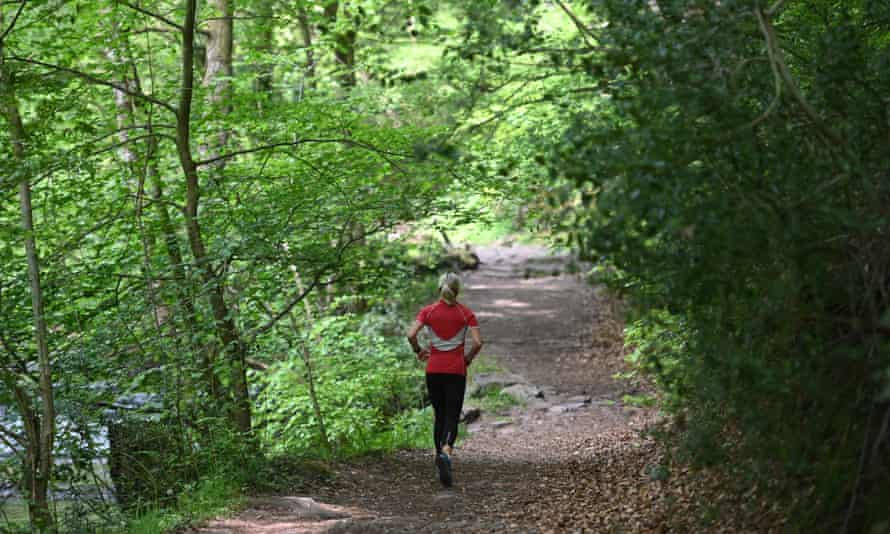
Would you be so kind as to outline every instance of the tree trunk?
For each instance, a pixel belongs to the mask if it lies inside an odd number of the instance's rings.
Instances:
[[[233,6],[231,0],[209,0],[217,15],[208,21],[208,30],[209,36],[206,51],[206,67],[203,84],[210,89],[208,96],[211,112],[222,114],[227,114],[230,110],[230,101],[232,93],[232,87],[231,78],[233,74]],[[217,151],[226,145],[229,133],[226,129],[222,128],[219,133],[219,144],[213,152]]]
[[[52,477],[55,424],[55,413],[51,365],[48,344],[48,331],[45,319],[39,259],[34,230],[30,180],[27,176],[22,178],[19,187],[19,198],[22,228],[24,232],[24,245],[29,277],[35,343],[37,350],[39,375],[38,410],[31,410],[31,401],[21,389],[17,393],[18,401],[27,428],[25,488],[28,494],[29,517],[33,528],[39,531],[54,531],[54,523],[49,506],[48,491]],[[0,88],[5,116],[8,122],[14,157],[24,163],[25,157],[26,134],[19,111],[12,80],[3,61],[3,46],[0,42]]]
[[[355,57],[355,46],[357,34],[356,30],[351,27],[341,30],[337,30],[337,20],[348,20],[349,14],[345,5],[341,8],[340,3],[336,0],[325,5],[324,14],[334,29],[334,51],[336,60],[342,72],[338,77],[341,86],[348,89],[356,86]]]
[[[274,49],[274,32],[275,28],[274,21],[275,6],[273,2],[268,1],[260,3],[259,10],[260,18],[258,22],[259,39],[255,47],[260,53],[267,57],[273,53]],[[255,80],[255,88],[258,93],[271,100],[274,96],[272,91],[273,79],[274,65],[265,60],[259,63],[258,70]]]
[[[244,434],[251,431],[250,401],[246,375],[246,347],[225,303],[223,286],[208,256],[198,219],[200,192],[198,170],[191,152],[190,122],[194,83],[194,46],[196,7],[196,0],[186,0],[186,14],[183,26],[182,57],[182,79],[177,117],[177,148],[181,166],[186,180],[186,207],[184,211],[190,248],[198,269],[210,292],[209,297],[217,334],[230,361],[233,404],[231,415],[235,427]]]
[[[309,81],[309,87],[315,87],[315,56],[312,37],[312,27],[309,21],[308,13],[303,3],[300,3],[298,10],[298,20],[304,45],[306,52],[306,65],[305,76]]]
[[[323,414],[315,387],[315,382],[312,367],[311,355],[306,345],[305,340],[300,339],[303,360],[306,370],[306,377],[309,390],[310,398],[316,418],[321,439],[325,452],[329,455],[333,453],[332,447],[327,432]],[[299,338],[301,333],[298,323],[293,312],[288,314],[295,335]],[[305,311],[308,324],[311,324],[313,320],[312,312],[307,300],[304,299]],[[295,278],[299,291],[303,292],[302,283],[298,273]]]
[[[307,374],[307,381],[311,400],[318,425],[318,427],[323,446],[329,455],[333,453],[331,445],[326,429],[324,418],[315,388],[314,376],[312,371],[311,356],[305,342],[302,342],[302,349],[303,359]]]
[[[159,213],[161,230],[164,236],[165,251],[171,264],[174,280],[177,285],[177,291],[180,307],[184,317],[189,337],[189,344],[194,354],[199,355],[201,371],[204,377],[206,392],[209,398],[215,401],[220,400],[222,393],[222,386],[215,373],[215,357],[209,349],[201,346],[197,339],[200,332],[197,310],[191,297],[188,293],[189,280],[186,273],[179,239],[167,208],[163,201],[163,186],[161,178],[152,164],[149,169],[152,186],[152,195]],[[154,138],[149,138],[151,147],[145,157],[151,157],[157,142]],[[205,407],[212,411],[214,407]]]

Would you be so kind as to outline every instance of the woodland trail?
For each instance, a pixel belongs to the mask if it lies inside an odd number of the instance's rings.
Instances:
[[[607,296],[572,274],[565,274],[568,257],[550,255],[545,248],[525,245],[505,245],[480,248],[481,269],[465,275],[464,301],[476,311],[487,347],[482,352],[544,394],[501,414],[485,413],[467,428],[469,434],[454,454],[455,488],[445,491],[438,483],[430,450],[402,451],[390,456],[362,458],[337,465],[335,478],[300,496],[258,497],[235,518],[215,520],[199,531],[205,534],[263,533],[474,532],[624,532],[661,531],[671,504],[649,472],[657,458],[656,447],[638,432],[651,414],[619,402],[629,385],[615,380],[612,375],[622,368],[620,325],[613,321]]]

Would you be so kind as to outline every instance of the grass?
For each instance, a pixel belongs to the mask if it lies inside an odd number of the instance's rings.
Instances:
[[[652,395],[645,394],[641,395],[635,395],[625,394],[622,398],[623,403],[630,406],[643,407],[650,407],[656,405],[657,399]]]
[[[488,390],[484,396],[478,399],[479,407],[485,412],[498,413],[507,411],[516,406],[522,406],[524,403],[512,396],[504,393],[500,388]]]
[[[164,510],[151,510],[128,523],[127,527],[127,531],[133,534],[161,534],[179,526],[183,518],[177,514]]]
[[[392,425],[384,432],[375,437],[373,441],[369,443],[367,449],[356,451],[356,455],[362,455],[377,452],[390,452],[402,449],[414,449],[428,447],[432,430],[432,406],[421,409],[413,409],[398,415]]]
[[[127,523],[125,532],[135,534],[161,534],[215,517],[229,514],[243,507],[245,502],[237,482],[224,475],[203,479],[179,497],[177,505],[174,509],[148,509]]]
[[[10,532],[27,531],[28,519],[28,515],[26,502],[21,499],[9,499],[0,504],[0,532]]]
[[[485,354],[479,354],[477,358],[473,361],[471,366],[469,368],[468,377],[471,383],[474,376],[478,374],[503,373],[509,372],[493,357]]]
[[[460,225],[449,231],[449,237],[456,243],[470,243],[478,245],[490,244],[509,236],[514,232],[512,221],[502,219],[487,223],[471,223]]]
[[[493,413],[497,413],[506,411],[514,407],[524,405],[521,401],[509,395],[503,393],[500,388],[489,389],[481,398],[474,399],[472,402],[484,412]],[[468,382],[472,385],[475,375],[481,374],[504,373],[509,372],[492,357],[487,355],[480,355],[473,363],[468,374]]]
[[[0,503],[0,533],[5,534],[32,532],[29,526],[28,506],[25,499],[19,498],[11,498]],[[62,532],[79,532],[77,528],[65,527],[72,517],[76,517],[79,522],[91,524],[101,522],[101,518],[92,512],[86,510],[75,501],[67,500],[56,500],[51,503],[51,510]]]

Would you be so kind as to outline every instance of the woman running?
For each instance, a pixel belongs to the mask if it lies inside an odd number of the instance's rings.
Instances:
[[[409,341],[419,360],[427,362],[426,371],[426,380],[429,396],[435,413],[434,440],[439,478],[444,486],[450,487],[452,483],[451,462],[450,456],[456,438],[466,385],[466,369],[479,352],[483,344],[476,317],[471,310],[456,301],[462,284],[455,273],[447,273],[439,279],[439,301],[421,309],[407,335]],[[417,335],[424,326],[431,341],[429,348],[421,348],[417,340]],[[469,330],[473,340],[473,347],[465,352],[466,335]]]

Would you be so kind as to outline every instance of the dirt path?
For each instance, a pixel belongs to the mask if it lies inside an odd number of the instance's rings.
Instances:
[[[333,482],[305,497],[270,497],[257,500],[236,518],[215,521],[202,531],[206,534],[331,532],[336,533],[401,532],[633,532],[659,530],[668,505],[660,495],[658,482],[648,475],[655,459],[655,446],[638,435],[645,413],[619,402],[626,386],[611,377],[621,367],[619,330],[610,321],[607,298],[567,271],[568,257],[551,256],[541,247],[515,245],[480,248],[481,269],[466,276],[465,302],[476,311],[486,344],[483,352],[542,392],[543,398],[531,398],[525,405],[500,414],[486,414],[468,427],[469,435],[454,455],[455,488],[444,491],[437,481],[431,451],[403,451],[389,457],[367,458],[340,466]]]

